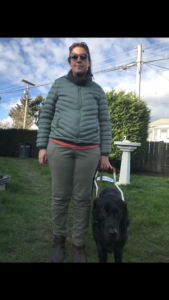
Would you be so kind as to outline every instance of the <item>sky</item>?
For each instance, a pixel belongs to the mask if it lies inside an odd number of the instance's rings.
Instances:
[[[142,46],[142,61],[149,61],[167,58],[169,57],[169,38],[149,38],[140,37],[136,38],[0,38],[0,120],[4,123],[8,121],[12,124],[12,121],[8,114],[11,108],[20,102],[20,97],[25,95],[23,90],[14,92],[16,90],[26,88],[26,84],[20,81],[24,79],[31,82],[36,85],[44,84],[53,82],[58,78],[67,74],[70,69],[67,59],[69,55],[69,47],[75,42],[86,42],[90,50],[92,62],[92,71],[95,72],[136,62],[138,53],[137,47],[140,43]],[[151,113],[151,122],[155,121],[162,118],[169,118],[169,59],[157,61],[142,65],[141,74],[141,98],[147,103]],[[117,91],[124,89],[126,93],[137,90],[136,82],[137,66],[134,66],[125,70],[118,70],[94,75],[94,79],[103,89],[108,91],[113,88]],[[46,98],[52,84],[41,87],[29,88],[30,97],[34,99],[37,95],[41,95]],[[4,94],[6,91],[11,93]]]

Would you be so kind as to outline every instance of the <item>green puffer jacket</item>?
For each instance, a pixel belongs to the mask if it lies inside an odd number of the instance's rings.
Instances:
[[[56,80],[52,86],[45,101],[44,107],[40,117],[39,127],[36,145],[39,149],[46,149],[48,143],[49,137],[56,139],[60,139],[78,144],[84,143],[89,144],[100,144],[101,151],[101,155],[107,155],[111,153],[111,126],[106,96],[101,87],[90,79],[85,86],[80,86],[75,84],[68,79],[67,75],[66,75]]]

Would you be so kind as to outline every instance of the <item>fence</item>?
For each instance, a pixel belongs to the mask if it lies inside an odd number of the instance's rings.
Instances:
[[[169,175],[169,143],[165,143],[162,141],[160,142],[147,142],[146,147],[143,158],[139,161],[138,165],[136,168],[136,170],[143,171],[155,172],[160,173],[168,173]]]

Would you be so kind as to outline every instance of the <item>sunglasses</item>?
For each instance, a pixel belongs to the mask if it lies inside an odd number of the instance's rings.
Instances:
[[[76,54],[70,54],[70,58],[75,59],[75,60],[79,58],[77,57],[80,56],[81,59],[84,60],[87,58],[87,54],[85,53],[83,53],[79,55]]]

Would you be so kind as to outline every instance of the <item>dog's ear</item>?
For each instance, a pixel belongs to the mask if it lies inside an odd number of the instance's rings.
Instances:
[[[97,204],[99,200],[99,198],[95,198],[93,202],[93,210],[96,210]]]
[[[127,206],[127,203],[123,201],[123,211],[122,216],[121,225],[126,227],[126,229],[129,225],[128,212]]]
[[[99,200],[99,198],[95,198],[93,202],[93,207],[92,212],[94,220],[96,217],[97,204]]]

